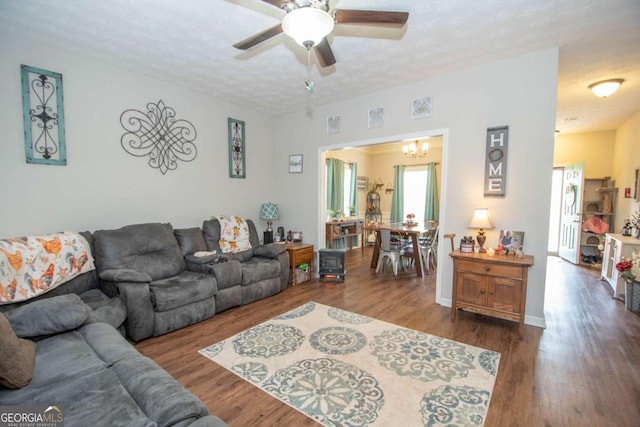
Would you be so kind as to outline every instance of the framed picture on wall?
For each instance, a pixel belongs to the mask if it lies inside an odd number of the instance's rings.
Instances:
[[[246,160],[245,145],[245,125],[244,121],[231,118],[228,118],[228,140],[229,162],[229,174],[230,178],[246,178],[245,164]]]
[[[304,155],[300,154],[289,155],[289,173],[302,173],[303,171],[303,156]]]

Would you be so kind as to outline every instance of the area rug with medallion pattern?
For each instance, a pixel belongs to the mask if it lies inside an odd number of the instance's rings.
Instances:
[[[482,426],[486,416],[499,364],[499,353],[431,335],[314,302],[309,303],[198,351],[203,355],[285,403],[325,426]]]

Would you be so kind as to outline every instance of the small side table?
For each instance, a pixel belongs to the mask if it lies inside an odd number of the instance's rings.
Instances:
[[[288,242],[286,248],[289,254],[290,278],[292,285],[295,285],[303,282],[297,282],[295,271],[298,266],[305,263],[309,265],[309,279],[304,280],[305,281],[309,280],[312,276],[313,271],[314,251],[314,247],[312,244],[294,243]]]

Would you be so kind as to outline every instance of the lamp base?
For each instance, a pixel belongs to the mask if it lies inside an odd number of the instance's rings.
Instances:
[[[268,230],[263,232],[263,243],[266,244],[273,243],[273,232],[272,230]]]
[[[486,241],[486,238],[485,233],[481,228],[479,231],[476,239],[479,246],[479,253],[486,253],[486,248],[485,250],[483,246]]]

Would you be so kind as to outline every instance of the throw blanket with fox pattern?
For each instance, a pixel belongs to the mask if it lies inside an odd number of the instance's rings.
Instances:
[[[217,217],[221,228],[219,243],[222,253],[236,253],[251,249],[250,236],[249,228],[247,223],[243,218],[235,216],[227,216],[223,215]]]

